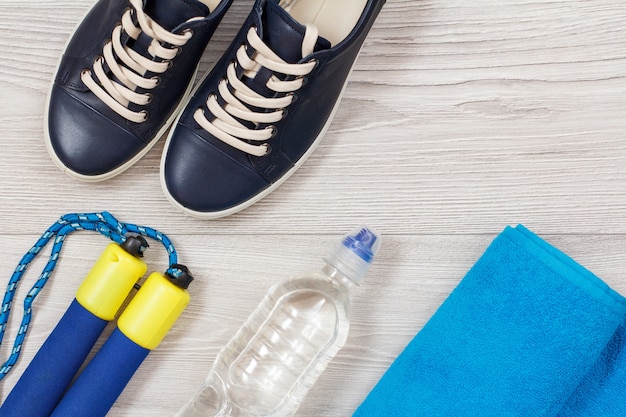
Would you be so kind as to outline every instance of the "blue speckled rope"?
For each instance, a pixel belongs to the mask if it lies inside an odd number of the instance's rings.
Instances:
[[[177,253],[172,243],[166,235],[152,228],[120,222],[108,212],[80,214],[76,213],[64,215],[46,231],[26,254],[22,258],[11,277],[5,293],[0,314],[0,344],[2,343],[13,299],[19,283],[30,263],[50,241],[54,241],[48,261],[37,280],[24,299],[24,315],[9,358],[0,369],[0,380],[5,377],[16,363],[21,351],[21,347],[29,327],[32,314],[32,305],[35,298],[43,288],[56,266],[66,236],[76,230],[87,230],[99,232],[113,241],[120,244],[126,240],[128,234],[138,234],[160,242],[168,252],[169,260],[168,272],[175,276],[180,272],[175,266],[177,262]]]

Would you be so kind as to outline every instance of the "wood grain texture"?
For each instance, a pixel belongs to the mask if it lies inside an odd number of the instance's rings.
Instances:
[[[385,236],[379,258],[353,299],[353,325],[347,345],[323,375],[299,411],[299,416],[349,416],[395,357],[422,326],[504,225],[523,223],[625,293],[626,225],[626,56],[623,32],[626,21],[626,4],[621,0],[573,1],[521,0],[491,1],[388,0],[372,30],[354,70],[339,111],[322,144],[296,174],[267,198],[238,214],[217,221],[201,221],[181,214],[163,198],[157,173],[163,142],[159,143],[135,166],[112,180],[96,184],[79,183],[59,171],[50,160],[43,142],[44,105],[55,67],[70,33],[94,2],[90,0],[2,0],[0,10],[0,136],[3,146],[0,167],[0,266],[6,281],[22,254],[55,219],[66,212],[111,210],[120,220],[154,226],[170,235],[197,279],[191,288],[193,301],[173,331],[151,355],[111,411],[110,416],[171,416],[201,382],[220,348],[226,343],[272,283],[316,266],[334,240],[358,223],[369,223]],[[69,303],[76,288],[105,245],[103,239],[86,233],[71,237],[53,279],[36,303],[35,321],[16,372],[0,383],[2,399]],[[252,5],[252,0],[236,0],[202,59],[201,70],[205,72],[226,48]],[[148,261],[157,270],[165,267],[166,260],[155,253]],[[42,262],[34,265],[25,287],[33,281]],[[5,358],[12,332],[0,349]],[[10,331],[15,331],[18,318],[12,317]]]

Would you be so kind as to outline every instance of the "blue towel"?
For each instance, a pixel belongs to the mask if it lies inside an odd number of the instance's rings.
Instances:
[[[355,417],[452,417],[569,417],[624,416],[626,412],[608,413],[607,406],[615,403],[617,394],[626,399],[625,381],[624,320],[626,313],[626,300],[593,274],[522,226],[505,229],[494,241],[443,304],[394,362],[355,413]]]
[[[597,362],[568,401],[557,417],[607,417],[626,416],[626,330],[625,326],[620,326]]]

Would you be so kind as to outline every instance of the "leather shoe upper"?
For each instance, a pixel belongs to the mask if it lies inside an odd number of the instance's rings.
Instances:
[[[46,127],[48,148],[53,159],[63,170],[76,177],[86,180],[106,179],[126,169],[147,151],[164,132],[189,89],[202,53],[232,0],[223,0],[211,11],[204,2],[194,0],[99,0],[85,17],[67,45],[60,63],[48,98]]]
[[[354,24],[343,38],[333,43],[326,38],[314,21],[299,21],[276,0],[257,0],[249,16],[226,53],[199,87],[170,133],[161,163],[161,178],[165,193],[176,206],[190,214],[204,218],[216,218],[241,210],[269,193],[299,167],[322,137],[330,122],[362,44],[385,0],[364,0],[362,10],[358,10]]]

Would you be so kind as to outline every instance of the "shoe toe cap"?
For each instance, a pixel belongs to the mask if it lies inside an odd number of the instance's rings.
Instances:
[[[48,130],[50,150],[57,162],[61,164],[64,170],[72,172],[80,176],[93,177],[103,176],[121,167],[135,156],[146,145],[140,139],[99,112],[68,93],[64,88],[54,86],[50,98],[47,126]]]
[[[162,179],[166,194],[176,203],[186,211],[201,217],[216,218],[238,210],[238,206],[245,207],[247,201],[268,187],[269,183],[252,170],[226,154],[183,126],[179,126],[173,133],[166,150],[162,171]]]

